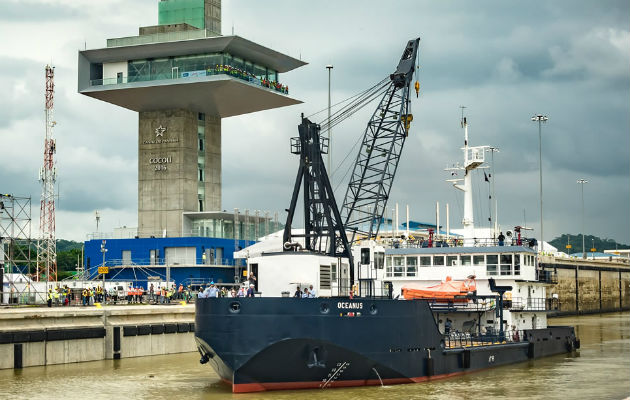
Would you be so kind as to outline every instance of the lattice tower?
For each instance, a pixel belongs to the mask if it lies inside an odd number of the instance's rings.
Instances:
[[[56,123],[53,118],[54,92],[54,68],[47,65],[45,71],[46,80],[45,99],[45,120],[46,134],[44,146],[44,162],[39,177],[42,187],[40,207],[40,235],[38,243],[37,260],[37,275],[36,280],[38,281],[42,278],[48,281],[57,281],[57,273],[56,243],[55,226],[55,193],[54,186],[56,179],[56,166],[54,158],[56,151],[56,143],[53,137],[53,128]]]

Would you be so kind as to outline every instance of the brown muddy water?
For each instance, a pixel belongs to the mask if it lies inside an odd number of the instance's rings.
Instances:
[[[530,399],[624,399],[630,396],[630,312],[550,319],[550,325],[574,325],[583,346],[576,356],[560,355],[432,382],[406,385],[297,391],[282,391],[233,395],[229,387],[221,382],[209,366],[199,364],[197,353],[103,361],[0,371],[0,399],[65,399],[109,399],[113,400],[146,399],[155,400],[170,399],[236,399],[241,400],[264,399],[344,399],[376,400],[391,399]]]

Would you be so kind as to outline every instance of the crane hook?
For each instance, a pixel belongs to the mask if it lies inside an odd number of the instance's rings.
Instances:
[[[420,85],[418,81],[416,81],[415,84],[415,89],[417,97],[418,99],[419,93]]]

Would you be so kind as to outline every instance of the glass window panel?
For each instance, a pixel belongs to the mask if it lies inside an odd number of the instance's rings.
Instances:
[[[486,264],[485,263],[485,256],[483,255],[474,255],[473,258],[473,264],[477,266]]]
[[[486,269],[487,275],[497,275],[498,263],[498,259],[499,259],[498,255],[487,255],[487,262]]]
[[[398,256],[393,258],[394,266],[393,270],[394,274],[393,277],[401,277],[403,276],[404,264],[404,257]]]
[[[151,61],[150,74],[150,80],[172,79],[172,66],[171,59],[156,59]]]
[[[470,266],[471,264],[471,256],[469,255],[462,255],[461,257],[460,255],[461,265],[467,266]]]
[[[444,266],[445,264],[445,257],[441,255],[439,256],[433,256],[433,265],[436,266]]]
[[[423,266],[431,266],[431,256],[420,256],[420,265]]]
[[[457,260],[458,257],[456,255],[454,256],[447,256],[446,258],[447,262],[446,265],[449,266],[453,266],[458,265]]]
[[[407,271],[406,272],[406,276],[416,276],[418,259],[414,256],[415,257],[407,257],[406,260]]]
[[[380,252],[376,252],[374,253],[374,257],[375,267],[378,269],[383,269],[384,263],[384,253]]]

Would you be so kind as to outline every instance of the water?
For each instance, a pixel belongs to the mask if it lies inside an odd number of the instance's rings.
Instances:
[[[349,399],[372,400],[395,399],[571,399],[623,399],[630,396],[630,312],[550,319],[550,325],[574,325],[583,345],[577,356],[561,355],[427,383],[389,386],[299,391],[282,391],[233,395],[227,385],[221,383],[210,367],[199,365],[197,353],[92,362],[88,363],[26,368],[20,371],[0,370],[0,398],[13,399],[113,399],[120,398],[125,400],[142,398],[154,400],[169,399],[217,399],[236,398],[240,400],[267,399]]]

